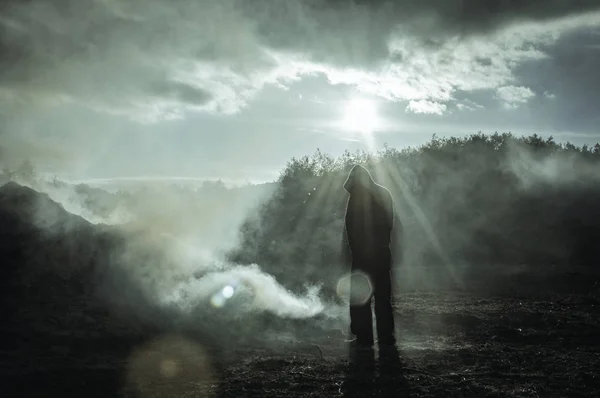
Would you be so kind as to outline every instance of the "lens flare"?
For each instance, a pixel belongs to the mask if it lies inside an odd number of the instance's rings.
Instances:
[[[339,279],[337,286],[337,293],[340,298],[351,305],[358,305],[366,303],[371,297],[373,293],[372,281],[366,273],[359,271],[355,271]]]
[[[141,346],[133,352],[128,361],[126,371],[127,389],[140,397],[169,396],[183,397],[187,396],[202,397],[212,397],[216,386],[215,373],[209,356],[199,344],[179,336],[167,336],[149,342]]]
[[[175,361],[171,359],[166,359],[161,362],[160,367],[160,372],[163,377],[168,378],[172,378],[176,376],[179,371],[178,363]]]
[[[228,285],[223,288],[222,293],[223,297],[227,299],[228,299],[234,296],[235,290],[233,286]]]
[[[226,298],[220,293],[222,292],[218,292],[211,297],[210,301],[212,306],[216,308],[221,308],[225,305],[226,301]]]
[[[235,283],[226,285],[211,296],[210,301],[212,306],[216,308],[221,308],[225,306],[226,302],[234,296],[236,290]]]

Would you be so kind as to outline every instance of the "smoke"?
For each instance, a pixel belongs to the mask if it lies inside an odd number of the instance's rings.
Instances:
[[[195,242],[189,237],[176,236],[164,233],[149,239],[146,231],[142,235],[130,240],[125,251],[120,254],[125,257],[130,279],[144,291],[146,297],[152,297],[158,305],[174,311],[180,316],[202,313],[209,307],[211,311],[217,309],[234,319],[252,314],[267,312],[282,318],[309,318],[322,313],[326,307],[319,296],[319,286],[308,286],[305,295],[295,295],[279,284],[273,276],[263,272],[257,264],[235,265],[218,258],[216,247],[203,246],[201,241]],[[157,248],[162,256],[149,264],[142,266],[134,261],[149,247]],[[218,249],[223,250],[230,244],[221,240]]]
[[[111,238],[95,239],[78,249],[79,268],[94,261],[95,252],[104,252],[105,260],[95,272],[93,284],[96,295],[123,320],[157,325],[168,330],[181,325],[187,328],[197,328],[198,318],[206,319],[201,329],[217,342],[224,342],[220,327],[233,327],[243,335],[259,334],[263,317],[274,317],[282,322],[275,330],[298,334],[303,331],[296,326],[290,330],[285,320],[309,320],[321,317],[334,324],[345,315],[338,305],[327,301],[322,297],[320,285],[302,282],[306,288],[302,293],[288,291],[273,275],[262,270],[259,264],[232,264],[222,255],[238,244],[237,235],[241,224],[272,192],[272,185],[234,187],[228,188],[221,184],[208,182],[196,190],[171,184],[133,188],[127,195],[122,191],[111,193],[97,188],[54,181],[33,180],[27,185],[45,194],[69,211],[88,220],[93,234],[108,233]],[[38,228],[56,236],[69,233],[59,227],[66,217],[57,206],[38,201],[35,211]],[[69,235],[70,246],[80,245],[78,237]],[[322,319],[316,323],[325,327],[326,322]],[[99,213],[98,208],[110,209]],[[251,326],[246,325],[252,318]]]
[[[218,255],[233,242],[221,241],[220,245],[211,247],[189,235],[154,234],[146,229],[132,234],[127,231],[125,246],[115,249],[110,271],[98,278],[98,293],[122,318],[137,319],[142,323],[160,325],[165,331],[179,328],[198,331],[216,344],[234,347],[232,340],[237,342],[250,341],[267,344],[276,336],[291,334],[296,339],[306,339],[318,333],[339,329],[339,323],[344,321],[346,313],[337,303],[330,302],[322,296],[321,286],[304,281],[304,292],[290,291],[272,275],[264,271],[256,264],[233,264]],[[287,265],[281,264],[282,269],[290,269]],[[266,332],[273,334],[268,340]]]
[[[32,264],[68,277],[67,261],[74,270],[93,263],[92,284],[95,295],[125,323],[157,325],[162,331],[195,330],[220,344],[266,339],[291,334],[293,339],[310,339],[338,329],[347,322],[347,303],[340,303],[348,294],[348,281],[358,275],[344,276],[345,266],[340,258],[346,195],[342,187],[348,166],[356,162],[366,165],[377,182],[387,187],[394,197],[398,218],[394,249],[396,286],[401,291],[413,290],[468,289],[475,273],[488,273],[489,278],[523,264],[534,266],[589,264],[597,250],[597,227],[600,223],[597,154],[573,149],[536,136],[519,139],[505,135],[473,135],[462,140],[435,138],[418,150],[330,162],[321,154],[319,167],[306,160],[292,161],[276,186],[226,187],[217,183],[208,183],[195,190],[176,186],[109,192],[100,189],[54,182],[31,182],[30,186],[47,191],[67,208],[100,222],[91,224],[61,211],[56,204],[39,199],[33,215],[39,228],[52,234],[58,253],[52,259],[36,258]],[[127,213],[127,222],[108,225],[113,211]],[[314,172],[327,164],[339,167],[333,171]],[[363,293],[369,295],[370,283],[364,280]],[[29,251],[34,257],[40,248]]]
[[[77,190],[74,186],[58,181],[50,181],[42,179],[37,179],[29,181],[20,181],[17,179],[18,182],[35,190],[47,194],[54,201],[60,204],[67,212],[81,217],[92,224],[120,225],[129,223],[133,221],[133,216],[124,203],[114,203],[106,192],[104,196],[97,193],[99,203],[94,203],[94,206],[85,205],[85,202],[88,197],[85,193]],[[98,206],[110,209],[109,211],[99,212],[94,208]]]
[[[301,296],[293,294],[281,286],[272,275],[262,272],[256,264],[246,266],[223,265],[219,271],[212,271],[200,276],[191,276],[185,281],[178,284],[172,292],[167,294],[162,302],[166,304],[175,306],[187,312],[191,312],[199,306],[209,303],[215,308],[221,308],[226,311],[232,313],[234,317],[244,315],[248,313],[266,311],[282,318],[310,318],[323,312],[325,306],[318,296],[319,290],[316,286],[308,289],[305,295]]]
[[[52,300],[77,302],[77,306],[99,301],[116,320],[119,328],[154,327],[166,332],[180,330],[197,332],[216,345],[233,346],[230,340],[243,341],[254,338],[264,344],[275,335],[290,335],[297,339],[314,335],[315,330],[335,330],[345,314],[340,306],[323,298],[321,285],[302,281],[306,288],[302,292],[288,290],[278,279],[255,263],[235,264],[227,260],[223,254],[238,244],[237,234],[243,220],[272,194],[272,185],[228,187],[216,182],[207,182],[197,189],[176,185],[135,187],[130,191],[107,192],[101,189],[36,178],[26,182],[35,192],[12,183],[2,189],[2,209],[30,221],[43,238],[29,238],[22,272],[32,273],[25,280],[33,281],[39,292],[51,291],[44,281],[57,276],[72,286],[60,290]],[[80,297],[76,287],[81,282],[91,295]],[[4,200],[4,192],[20,191],[10,199]],[[289,269],[288,264],[281,264],[281,269]],[[24,194],[31,196],[27,201],[22,199]]]
[[[571,186],[577,183],[592,186],[596,184],[600,181],[600,174],[598,170],[597,165],[584,159],[575,151],[568,153],[557,152],[549,156],[545,153],[537,154],[525,145],[511,142],[506,162],[508,170],[518,178],[522,185],[523,189],[531,189],[540,184],[550,184],[556,187],[560,187]]]
[[[373,158],[365,164],[377,182],[387,187],[394,197],[398,221],[394,237],[396,286],[401,290],[457,288],[468,289],[472,274],[488,272],[495,265],[497,271],[505,271],[519,264],[536,265],[582,263],[594,248],[584,246],[580,225],[597,222],[594,200],[600,196],[597,188],[600,177],[592,154],[565,149],[552,141],[535,136],[520,140],[506,135],[485,136],[474,135],[459,142],[453,139],[434,139],[413,155]],[[209,206],[202,211],[183,206],[182,195],[174,191],[154,199],[146,198],[146,208],[156,208],[166,215],[166,224],[151,216],[134,228],[142,233],[129,235],[123,264],[131,264],[130,277],[155,304],[188,320],[210,313],[237,320],[266,313],[282,319],[310,319],[321,317],[342,321],[344,312],[340,304],[340,283],[347,283],[341,258],[346,195],[341,186],[346,177],[344,171],[308,178],[294,168],[307,166],[293,161],[283,175],[289,176],[255,202],[256,206],[227,206],[224,212]],[[151,256],[141,267],[137,256],[149,248],[159,251],[163,257]],[[187,223],[172,216],[171,207],[178,210]],[[227,225],[227,232],[212,227],[221,224]]]

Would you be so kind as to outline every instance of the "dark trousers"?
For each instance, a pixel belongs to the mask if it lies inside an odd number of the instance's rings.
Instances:
[[[391,261],[391,253],[389,248],[383,248],[374,253],[353,255],[352,264],[352,271],[367,274],[371,284],[371,294],[359,303],[350,303],[350,332],[355,335],[359,343],[370,345],[374,343],[373,332],[371,302],[373,297],[375,301],[375,312],[377,335],[379,344],[395,344],[394,323],[392,304]],[[363,286],[359,286],[352,280],[351,291],[363,289]]]

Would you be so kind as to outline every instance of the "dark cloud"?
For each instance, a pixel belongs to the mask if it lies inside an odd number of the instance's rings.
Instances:
[[[419,5],[437,16],[442,27],[461,32],[467,32],[487,31],[501,27],[507,24],[526,21],[545,21],[587,12],[600,10],[600,3],[595,0],[470,0],[432,0],[418,1],[414,0],[410,2]]]
[[[456,27],[460,30],[485,30],[515,21],[530,20],[544,20],[553,19],[600,9],[600,4],[595,0],[442,0],[357,0],[353,2],[342,0],[329,0],[330,3],[339,6],[354,4],[372,7],[384,7],[389,11],[393,10],[393,16],[405,19],[420,15],[430,15],[438,19],[438,26],[444,28]]]
[[[210,93],[203,89],[194,87],[191,85],[175,81],[163,80],[155,83],[150,86],[150,91],[160,97],[165,97],[188,104],[201,106],[210,101],[212,97]]]
[[[512,24],[528,21],[547,21],[600,10],[600,3],[596,0],[418,0],[317,0],[274,2],[270,0],[259,0],[250,2],[239,2],[246,14],[256,21],[261,38],[274,48],[306,52],[318,60],[349,65],[369,65],[376,61],[389,58],[388,41],[398,32],[411,36],[426,45],[436,47],[447,39],[447,34],[466,36],[489,33]]]

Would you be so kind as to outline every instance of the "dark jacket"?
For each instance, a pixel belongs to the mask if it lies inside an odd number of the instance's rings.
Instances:
[[[353,256],[368,256],[375,253],[378,249],[389,248],[391,239],[391,234],[394,227],[394,208],[391,193],[384,187],[375,183],[369,172],[357,164],[350,172],[344,187],[350,194],[346,210],[345,225],[347,240]]]

